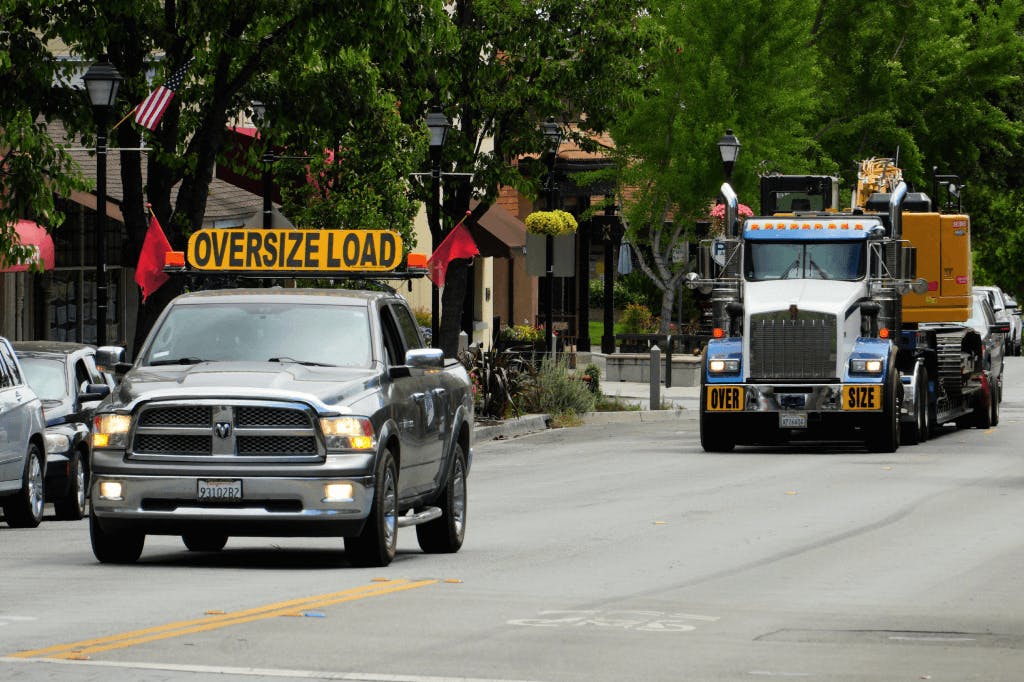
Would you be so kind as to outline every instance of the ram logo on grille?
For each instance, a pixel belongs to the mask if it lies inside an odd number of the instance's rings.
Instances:
[[[215,432],[218,437],[222,439],[226,439],[231,435],[232,431],[232,424],[229,422],[217,422],[215,425]]]

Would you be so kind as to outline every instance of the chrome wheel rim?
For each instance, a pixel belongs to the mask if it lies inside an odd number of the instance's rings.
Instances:
[[[383,508],[384,512],[383,521],[383,527],[385,542],[389,550],[395,546],[397,537],[397,496],[395,480],[393,471],[390,467],[386,469],[383,485]]]
[[[38,456],[32,456],[30,460],[28,475],[28,493],[30,506],[33,518],[41,520],[43,513],[44,500],[43,493],[43,480],[42,469]]]
[[[76,502],[80,511],[84,513],[86,500],[86,480],[84,468],[80,460],[76,460],[76,469],[75,473],[76,489]]]
[[[460,458],[456,458],[452,482],[452,516],[454,528],[457,536],[461,538],[464,530],[466,507],[466,485],[463,465]]]

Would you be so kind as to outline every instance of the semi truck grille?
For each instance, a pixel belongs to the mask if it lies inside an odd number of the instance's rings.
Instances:
[[[836,379],[837,345],[836,316],[814,312],[784,310],[771,313],[756,314],[751,316],[750,343],[750,379],[792,380],[821,379]]]
[[[322,454],[315,415],[301,404],[277,403],[269,405],[252,402],[229,404],[211,401],[197,401],[198,404],[153,404],[142,407],[138,415],[130,449],[133,456],[176,457],[194,459],[234,457],[258,458],[264,461],[271,458],[302,459],[319,458]]]

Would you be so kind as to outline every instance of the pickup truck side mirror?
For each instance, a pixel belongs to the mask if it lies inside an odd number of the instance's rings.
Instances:
[[[101,400],[110,394],[110,388],[108,385],[99,383],[87,383],[83,386],[83,390],[79,393],[78,398],[80,402],[93,402]]]
[[[444,354],[442,349],[436,348],[422,348],[407,350],[405,358],[405,364],[398,367],[392,367],[389,373],[392,378],[408,377],[415,373],[420,374],[432,371],[441,371],[444,366]]]
[[[124,362],[126,354],[126,348],[119,346],[102,346],[96,349],[95,362],[99,371],[108,373],[112,372],[117,364]]]

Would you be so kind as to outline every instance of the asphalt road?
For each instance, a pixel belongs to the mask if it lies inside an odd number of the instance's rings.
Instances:
[[[850,446],[822,445],[752,449],[711,456],[700,451],[692,410],[655,421],[597,424],[478,444],[470,484],[468,536],[462,552],[449,556],[421,555],[412,530],[402,530],[397,560],[387,569],[352,569],[337,540],[236,538],[219,554],[188,553],[177,538],[151,537],[137,566],[99,566],[90,554],[87,523],[48,520],[37,530],[0,530],[0,680],[140,680],[321,679],[387,682],[702,680],[1024,680],[1024,452],[1024,359],[1009,358],[1000,426],[987,431],[947,429],[942,436],[887,456]]]

